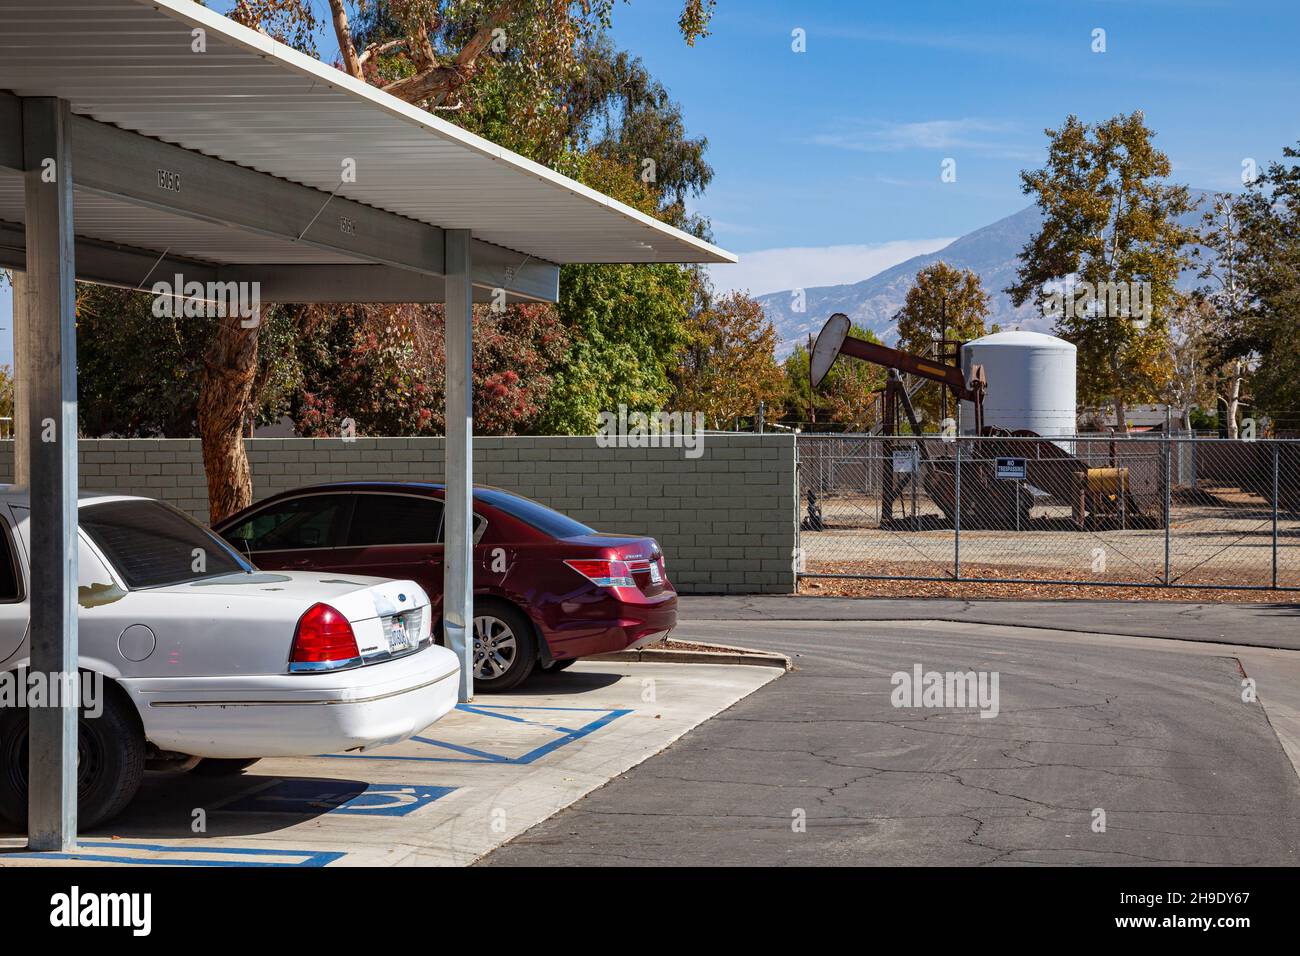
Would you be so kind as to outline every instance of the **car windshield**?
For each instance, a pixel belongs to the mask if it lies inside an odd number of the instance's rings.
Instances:
[[[475,489],[473,498],[484,502],[510,515],[555,538],[569,538],[597,533],[593,529],[533,500],[495,489]]]
[[[83,506],[79,511],[79,525],[100,549],[130,589],[149,588],[194,581],[232,573],[249,572],[256,570],[224,542],[185,514],[161,502],[140,499],[105,502]]]

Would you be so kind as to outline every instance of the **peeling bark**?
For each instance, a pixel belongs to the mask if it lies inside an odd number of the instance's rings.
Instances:
[[[243,438],[243,425],[252,395],[256,375],[260,322],[260,313],[252,327],[246,327],[239,316],[219,317],[215,336],[204,358],[198,404],[198,424],[208,488],[210,522],[214,524],[252,503],[252,478]]]

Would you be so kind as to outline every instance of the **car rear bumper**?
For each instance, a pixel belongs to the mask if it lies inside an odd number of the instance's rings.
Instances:
[[[459,669],[455,656],[444,647],[432,646],[408,656],[378,664],[333,673],[235,677],[127,679],[120,682],[136,704],[144,725],[146,738],[160,748],[201,757],[234,758],[313,755],[379,747],[408,738],[442,717],[456,705]]]
[[[677,625],[677,597],[672,591],[648,599],[638,595],[629,600],[616,595],[624,589],[608,589],[599,597],[583,601],[579,606],[566,608],[563,617],[552,626],[542,625],[542,633],[555,660],[577,658],[633,648],[663,638]]]

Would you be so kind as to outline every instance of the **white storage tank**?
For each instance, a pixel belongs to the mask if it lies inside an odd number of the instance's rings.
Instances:
[[[1009,430],[1028,429],[1044,436],[1073,436],[1076,432],[1076,385],[1077,350],[1075,345],[1057,337],[1030,331],[1007,331],[993,334],[965,343],[961,352],[961,366],[968,377],[973,366],[982,364],[988,386],[984,407],[984,424],[1002,426]],[[975,419],[973,404],[962,403],[962,432],[974,433]]]

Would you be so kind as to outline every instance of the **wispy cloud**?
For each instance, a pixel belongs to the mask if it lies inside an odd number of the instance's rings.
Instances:
[[[988,156],[1019,158],[1030,152],[1012,139],[1019,127],[1009,122],[969,117],[965,118],[902,122],[852,120],[839,123],[836,128],[814,135],[811,141],[818,145],[869,153],[886,153],[910,150],[943,151],[969,151]]]
[[[796,288],[804,289],[861,281],[910,258],[936,251],[952,242],[952,238],[901,240],[872,244],[777,248],[741,253],[739,264],[709,266],[710,275],[718,292],[736,290],[746,291],[756,295]]]

